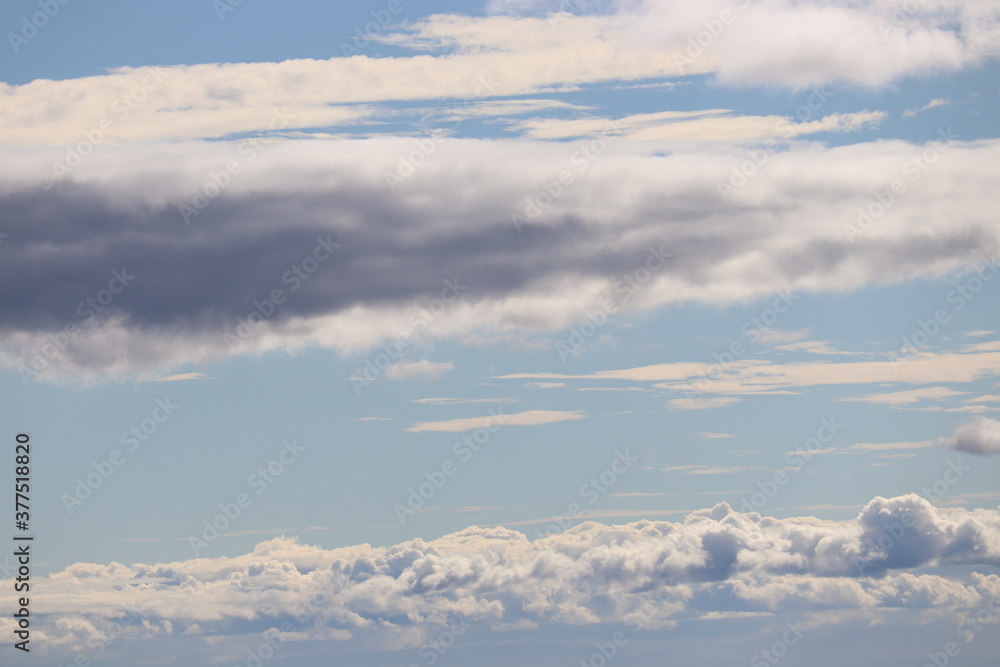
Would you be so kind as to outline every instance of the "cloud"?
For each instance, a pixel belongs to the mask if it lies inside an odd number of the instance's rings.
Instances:
[[[661,492],[620,492],[618,493],[612,493],[610,497],[658,497],[666,495],[665,493]]]
[[[165,382],[184,381],[195,380],[216,379],[206,374],[199,372],[192,372],[188,373],[176,374],[163,377],[145,378],[140,381],[142,382]]]
[[[413,138],[346,141],[295,140],[270,144],[186,224],[180,211],[226,162],[240,157],[238,142],[105,146],[69,175],[54,179],[50,166],[66,152],[43,148],[7,149],[0,171],[0,217],[6,221],[8,259],[0,267],[0,363],[42,380],[112,378],[170,374],[178,367],[211,363],[230,356],[319,346],[354,355],[398,339],[401,331],[422,337],[516,339],[567,328],[614,294],[613,281],[643,265],[653,252],[671,253],[671,258],[622,310],[635,314],[678,303],[730,304],[773,295],[779,289],[806,291],[843,290],[948,275],[973,267],[1000,249],[1000,232],[981,218],[993,201],[989,167],[1000,159],[1000,140],[955,144],[935,166],[935,177],[898,200],[859,245],[851,243],[843,227],[853,222],[825,202],[859,205],[921,147],[900,141],[783,151],[728,203],[720,198],[715,184],[746,156],[737,151],[658,154],[666,145],[621,142],[579,172],[570,159],[588,143],[440,139],[430,160],[391,195],[385,179],[414,148]],[[877,364],[781,366],[812,377],[866,380],[877,367],[887,381],[946,382],[988,358],[954,364],[917,355],[900,363],[898,371]],[[561,196],[519,231],[512,220],[542,183],[569,168],[576,179]],[[747,371],[731,392],[776,390],[803,382]],[[135,278],[99,312],[86,305],[121,271]],[[664,381],[696,377],[707,365],[673,366]],[[326,257],[304,280],[294,272],[315,255]],[[725,377],[709,390],[727,394]],[[454,198],[455,191],[477,192],[475,198]],[[268,303],[275,290],[281,290],[281,304]],[[674,210],[676,200],[686,202],[683,216]],[[463,289],[445,292],[456,279]],[[447,212],[432,203],[448,200]]]
[[[936,98],[933,99],[922,107],[906,110],[902,113],[903,117],[913,117],[921,112],[929,109],[943,106],[947,106],[951,104],[951,100],[947,98]]]
[[[921,385],[937,382],[960,383],[973,381],[989,375],[1000,375],[1000,353],[992,350],[970,351],[923,352],[899,361],[794,362],[781,363],[758,359],[735,360],[722,367],[706,363],[677,362],[595,372],[577,375],[546,373],[517,373],[500,376],[504,379],[545,378],[655,382],[654,388],[694,393],[745,394],[789,393],[805,387],[827,385],[904,383]],[[685,401],[693,405],[699,400],[709,399],[685,398],[670,400],[671,407],[682,408]],[[930,395],[944,396],[940,389],[933,389]],[[906,395],[888,400],[909,400]]]
[[[566,383],[560,382],[533,382],[529,383],[526,383],[522,385],[524,388],[535,389],[542,389],[557,388],[566,386]]]
[[[430,398],[414,399],[414,403],[437,405],[457,405],[481,403],[489,403],[493,404],[500,403],[517,403],[518,399],[511,397],[501,397],[499,398]]]
[[[727,433],[709,432],[699,432],[695,434],[705,438],[713,439],[726,438],[730,438],[735,437],[734,434]]]
[[[839,350],[831,346],[828,341],[801,341],[800,342],[782,345],[773,348],[778,351],[801,352],[823,355],[850,355],[855,353]]]
[[[812,334],[811,329],[804,329],[788,331],[770,328],[761,328],[759,331],[759,336],[758,340],[763,344],[771,345],[791,343],[799,341]]]
[[[235,656],[263,631],[285,625],[286,651],[322,643],[330,651],[351,651],[364,644],[417,649],[445,624],[460,619],[481,639],[494,641],[513,624],[595,628],[600,622],[649,629],[715,612],[771,613],[783,609],[826,614],[824,625],[845,623],[842,613],[863,611],[871,622],[892,622],[903,611],[944,614],[975,613],[986,601],[1000,597],[1000,576],[975,571],[1000,565],[1000,515],[994,510],[943,509],[913,494],[894,498],[873,498],[852,521],[833,522],[807,517],[780,519],[735,511],[725,503],[683,515],[675,522],[649,518],[617,526],[583,522],[560,533],[534,539],[505,527],[473,527],[429,541],[417,539],[390,546],[357,545],[324,550],[283,536],[265,541],[244,555],[152,564],[76,564],[38,580],[37,603],[54,621],[38,628],[41,649],[59,656],[85,650],[88,639],[104,635],[116,620],[128,628],[123,643],[140,640],[144,649],[164,647],[163,656],[178,649],[176,637],[217,637],[243,640]],[[11,632],[15,621],[0,618],[0,632]],[[216,643],[203,643],[200,651],[212,651]],[[962,566],[952,577],[948,566]]]
[[[390,379],[399,380],[408,379],[417,377],[425,379],[436,379],[445,373],[454,369],[454,364],[450,362],[432,362],[428,360],[422,360],[414,362],[400,361],[385,368],[385,376]]]
[[[507,415],[499,413],[484,417],[463,418],[434,422],[418,422],[405,429],[410,432],[426,432],[430,431],[453,432],[459,432],[482,428],[494,430],[499,426],[517,425],[524,426],[531,426],[586,418],[585,411],[571,411],[531,410]]]
[[[962,395],[967,393],[940,386],[910,390],[871,394],[854,397],[837,399],[843,401],[857,401],[869,403],[875,405],[885,405],[896,406],[913,404],[925,400],[933,400],[938,401]]]
[[[956,426],[951,437],[947,442],[947,446],[952,449],[963,452],[985,456],[994,455],[1000,455],[1000,421],[986,417],[977,416]]]
[[[378,417],[363,417],[356,420],[359,421],[394,421],[394,418]]]
[[[895,25],[894,6],[873,0],[862,2],[835,1],[816,6],[785,0],[736,6],[728,0],[711,0],[696,4],[644,0],[604,6],[599,14],[544,16],[553,4],[505,2],[504,7],[531,6],[533,11],[512,10],[488,16],[437,14],[372,38],[413,51],[415,55],[373,58],[362,55],[326,59],[296,59],[273,63],[213,63],[145,68],[120,67],[104,75],[62,80],[39,80],[23,85],[0,84],[0,144],[72,146],[102,127],[103,142],[220,138],[242,133],[270,132],[275,129],[274,117],[281,114],[280,130],[321,136],[401,113],[399,107],[431,100],[469,100],[465,113],[488,98],[480,113],[521,113],[533,103],[509,98],[555,89],[600,83],[638,83],[706,74],[729,86],[778,86],[797,90],[833,82],[880,88],[904,78],[967,69],[996,54],[997,21],[987,6],[972,9],[957,1],[946,0],[908,14],[905,28]],[[878,120],[873,111],[834,115],[804,125],[805,132],[849,130]],[[727,12],[732,18],[715,37],[705,26]],[[702,53],[690,53],[703,33],[711,38]],[[667,125],[668,136],[652,131],[651,137],[678,136]],[[289,100],[287,107],[275,109],[274,100]],[[694,134],[705,137],[706,124]]]
[[[595,136],[604,134],[632,141],[664,140],[739,143],[753,143],[775,138],[789,139],[819,132],[845,132],[878,125],[884,119],[885,113],[867,111],[845,114],[832,114],[815,121],[804,123],[794,123],[782,116],[740,116],[727,109],[709,109],[697,111],[667,111],[630,115],[618,118],[597,117],[576,119],[535,118],[510,122],[512,127],[528,138],[549,140]]]
[[[672,399],[666,403],[670,409],[685,410],[697,410],[718,408],[738,402],[743,400],[737,397],[712,397],[708,398],[693,397],[689,398],[684,398]]]
[[[927,440],[929,441],[911,442],[906,441],[886,443],[856,443],[849,448],[855,450],[876,451],[908,449],[921,449],[933,447],[940,443],[936,440]]]
[[[682,465],[663,468],[660,470],[671,472],[683,472],[690,475],[707,475],[728,474],[755,469],[761,469],[761,466],[713,466],[697,464],[698,465]]]

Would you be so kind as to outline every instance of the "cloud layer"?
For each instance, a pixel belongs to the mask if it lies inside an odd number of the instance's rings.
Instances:
[[[974,573],[960,580],[928,572],[927,567],[1000,565],[1000,514],[990,510],[939,509],[917,495],[872,499],[854,521],[838,523],[809,518],[776,519],[736,512],[725,504],[694,512],[678,523],[646,520],[614,527],[589,522],[534,540],[507,528],[472,528],[428,542],[419,539],[389,547],[358,546],[327,550],[283,538],[271,539],[244,556],[148,565],[76,564],[40,582],[36,603],[52,620],[41,625],[39,642],[57,650],[84,650],[87,639],[102,636],[109,623],[133,614],[129,633],[142,637],[257,633],[286,624],[292,640],[373,641],[382,646],[418,646],[426,629],[456,621],[497,631],[543,623],[574,626],[602,623],[626,623],[647,629],[669,627],[678,620],[716,613],[769,613],[783,609],[828,613],[827,623],[840,611],[859,609],[889,614],[901,608],[955,614],[978,608],[1000,595],[1000,577]],[[11,619],[3,619],[0,629],[13,627]]]
[[[67,176],[55,178],[47,172],[60,153],[43,149],[9,151],[0,175],[0,214],[7,226],[0,272],[2,362],[16,368],[40,359],[44,377],[140,374],[236,354],[315,345],[350,353],[392,340],[413,343],[425,335],[474,336],[482,342],[512,332],[530,333],[568,327],[611,298],[621,313],[688,301],[724,304],[786,291],[841,290],[975,268],[1000,249],[1000,234],[988,214],[993,198],[990,166],[1000,159],[1000,142],[953,143],[935,162],[933,175],[903,194],[857,239],[849,231],[872,200],[872,186],[903,178],[915,155],[935,148],[894,141],[827,149],[807,146],[772,155],[764,168],[727,199],[718,190],[747,158],[742,151],[690,152],[655,143],[610,143],[597,155],[590,142],[566,143],[427,139],[434,153],[392,192],[385,179],[423,149],[412,139],[279,142],[258,147],[250,158],[231,142],[104,148]],[[916,357],[900,366],[903,375],[921,366]],[[241,171],[222,178],[233,161]]]
[[[17,86],[0,83],[0,144],[71,144],[99,131],[103,141],[224,137],[235,133],[274,129],[274,100],[296,100],[282,129],[345,128],[394,116],[398,110],[384,103],[430,100],[473,100],[524,95],[557,88],[618,81],[631,82],[707,74],[730,86],[766,85],[800,89],[835,82],[879,88],[903,78],[965,69],[997,55],[1000,38],[996,0],[969,3],[947,0],[910,3],[903,8],[890,0],[840,1],[805,4],[788,0],[711,0],[695,5],[658,0],[623,3],[539,2],[497,3],[498,14],[484,17],[438,14],[382,35],[378,39],[415,50],[419,55],[375,59],[348,52],[327,60],[298,59],[275,63],[211,63],[159,68],[121,68],[106,75],[61,81],[40,80]]]

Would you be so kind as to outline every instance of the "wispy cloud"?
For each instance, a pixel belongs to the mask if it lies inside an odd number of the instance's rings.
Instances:
[[[497,404],[499,403],[508,404],[518,402],[518,399],[511,397],[501,397],[497,398],[426,398],[416,399],[411,402],[415,403],[435,405],[457,405],[483,403]]]
[[[952,104],[951,100],[947,98],[934,98],[922,107],[909,109],[903,112],[903,117],[914,117],[919,113],[927,110]]]
[[[667,467],[660,469],[663,471],[668,471],[683,472],[690,475],[705,475],[728,474],[739,472],[747,470],[762,469],[762,466],[714,466],[697,464],[699,465],[683,465]]]
[[[933,447],[939,444],[939,440],[930,440],[926,441],[912,442],[907,441],[883,443],[859,443],[851,445],[850,449],[855,450],[874,451],[916,449],[923,449]]]
[[[437,379],[445,373],[454,369],[454,364],[450,362],[432,362],[428,360],[422,360],[414,362],[400,361],[385,368],[385,376],[390,379],[399,380],[414,378],[433,379]]]
[[[681,410],[698,410],[720,408],[743,400],[737,397],[693,397],[691,398],[684,398],[672,399],[666,403],[670,409]]]
[[[568,411],[531,410],[518,413],[490,415],[482,417],[463,418],[433,422],[418,422],[405,429],[410,432],[427,432],[431,431],[452,432],[459,432],[482,428],[495,429],[499,426],[515,425],[520,426],[531,426],[586,418],[586,411]]]
[[[913,404],[925,400],[939,401],[966,394],[967,393],[941,386],[891,392],[866,394],[861,396],[836,399],[842,401],[851,401],[864,402],[875,405],[885,405],[896,406]]]
[[[172,382],[179,381],[200,380],[217,379],[205,373],[199,372],[191,372],[187,373],[177,374],[161,377],[145,378],[138,380],[141,382]]]

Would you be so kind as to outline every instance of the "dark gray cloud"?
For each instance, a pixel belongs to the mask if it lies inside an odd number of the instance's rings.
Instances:
[[[54,180],[43,173],[50,152],[21,153],[7,163],[0,203],[5,238],[0,266],[0,327],[11,363],[38,339],[80,319],[80,305],[107,288],[115,270],[136,276],[100,314],[119,333],[119,372],[134,372],[152,364],[175,365],[228,354],[220,332],[231,329],[277,288],[288,297],[267,322],[278,338],[313,344],[326,319],[361,307],[374,316],[390,316],[439,297],[446,279],[465,285],[459,329],[532,330],[565,327],[615,293],[615,280],[645,278],[626,307],[647,308],[687,299],[724,303],[749,296],[765,296],[779,289],[847,289],[875,282],[893,282],[973,264],[997,251],[1000,236],[983,215],[991,186],[985,169],[981,181],[968,180],[969,171],[994,159],[1000,148],[995,142],[952,148],[952,161],[965,177],[961,193],[953,189],[944,163],[940,180],[908,193],[862,236],[854,239],[843,230],[856,216],[854,204],[829,205],[836,198],[865,204],[880,171],[868,166],[872,150],[904,160],[914,147],[903,142],[828,150],[819,161],[814,150],[784,152],[727,203],[717,194],[716,178],[725,178],[735,158],[727,155],[659,156],[613,150],[575,169],[573,144],[533,144],[526,142],[441,141],[426,165],[391,191],[384,178],[413,147],[413,141],[287,142],[270,148],[186,223],[179,207],[210,182],[207,175],[234,156],[234,147],[224,143],[173,146],[168,160],[157,160],[153,149],[106,149],[67,178]],[[110,337],[77,338],[54,366],[65,363],[70,373],[95,365]],[[826,179],[826,197],[797,198],[789,169]],[[293,273],[316,249],[319,238],[341,245],[304,280]],[[353,348],[377,343],[398,332],[387,324],[355,335]],[[904,221],[917,212],[925,217],[941,210],[929,229],[909,230]],[[573,171],[573,181],[552,197],[545,188],[564,169]],[[649,275],[642,269],[654,249],[672,256]],[[200,359],[184,355],[184,339],[202,349]],[[532,218],[515,226],[514,213]],[[513,298],[518,307],[494,308]],[[178,344],[163,351],[165,338]]]

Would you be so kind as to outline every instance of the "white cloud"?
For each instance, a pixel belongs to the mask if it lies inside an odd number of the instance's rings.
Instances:
[[[690,475],[706,475],[729,474],[748,470],[761,469],[761,466],[714,466],[698,464],[691,464],[687,465],[672,466],[660,469],[663,471],[672,472],[683,472]]]
[[[430,431],[459,432],[482,428],[494,430],[499,426],[517,425],[522,426],[531,426],[586,418],[586,413],[582,411],[529,410],[520,413],[506,414],[498,413],[483,417],[462,418],[435,422],[418,422],[405,429],[410,432],[426,432]]]
[[[802,342],[792,343],[778,346],[773,349],[780,351],[801,352],[823,355],[850,355],[855,353],[853,353],[837,349],[831,346],[828,341],[800,341]]]
[[[869,403],[875,405],[885,405],[896,406],[913,404],[925,400],[931,400],[938,401],[962,395],[967,393],[940,386],[910,390],[882,393],[866,394],[861,396],[841,399],[843,401],[856,401]]]
[[[951,437],[947,442],[948,447],[955,450],[984,456],[993,455],[1000,455],[1000,421],[986,417],[977,416],[956,426]]]
[[[943,106],[947,106],[951,104],[951,100],[947,98],[937,98],[933,99],[922,107],[911,109],[904,111],[902,115],[905,117],[912,117],[923,111],[934,108]]]
[[[23,85],[0,84],[0,143],[70,145],[110,122],[109,142],[155,139],[211,138],[272,129],[274,100],[290,100],[284,131],[356,125],[393,112],[383,102],[451,99],[477,102],[599,82],[634,82],[711,73],[728,86],[765,85],[801,89],[838,80],[877,88],[906,77],[967,68],[997,53],[997,21],[988,8],[970,9],[958,2],[940,2],[912,13],[905,29],[889,27],[895,7],[883,2],[834,1],[815,6],[787,0],[753,3],[740,10],[727,0],[708,0],[696,4],[646,0],[618,5],[614,15],[561,16],[556,26],[546,17],[435,15],[376,37],[391,44],[436,53],[409,57],[302,59],[271,63],[212,63],[152,68],[119,68],[105,75],[63,80],[39,80]],[[690,44],[724,11],[735,12],[732,20],[701,54],[689,54]],[[830,114],[810,131],[839,131],[878,121]],[[479,111],[492,114],[489,105],[513,105],[496,113],[520,113],[536,102],[492,100]],[[945,103],[934,99],[927,108]]]
[[[591,118],[567,120],[555,118],[536,118],[513,122],[511,126],[533,139],[563,139],[606,134],[631,141],[693,141],[733,143],[756,142],[774,138],[790,139],[820,132],[846,132],[877,125],[884,119],[885,113],[867,111],[845,114],[833,114],[816,121],[796,124],[781,116],[740,116],[727,109],[709,109],[697,111],[668,111],[630,115],[619,118]]]
[[[492,404],[503,403],[517,403],[518,399],[511,397],[489,398],[452,398],[445,397],[441,398],[428,398],[416,399],[412,402],[423,404],[438,405],[457,405],[481,403],[488,403]]]
[[[192,372],[188,373],[176,374],[162,377],[144,378],[139,381],[141,382],[165,382],[184,381],[195,380],[216,379],[206,374],[199,372]]]
[[[851,446],[851,449],[856,450],[877,451],[907,449],[921,449],[933,447],[940,443],[936,440],[927,440],[929,441],[912,442],[906,441],[886,443],[858,443]]]
[[[1000,352],[965,353],[948,351],[939,353],[919,353],[897,363],[889,361],[801,362],[778,363],[759,359],[737,360],[720,369],[704,363],[678,362],[604,371],[578,375],[518,373],[501,376],[506,379],[537,378],[624,380],[638,382],[656,382],[655,388],[696,393],[749,394],[784,393],[805,387],[821,385],[896,383],[925,384],[936,382],[961,383],[974,381],[986,375],[1000,375]],[[682,408],[685,401],[693,405],[701,398],[695,397],[670,400],[671,407]],[[929,394],[944,397],[939,388]],[[909,400],[906,395],[888,400]]]
[[[113,621],[127,618],[124,609],[136,610],[121,648],[137,639],[146,650],[177,637],[216,636],[242,640],[243,647],[262,631],[288,622],[285,649],[323,642],[327,649],[349,651],[364,644],[416,649],[445,623],[460,619],[487,641],[515,623],[568,627],[604,623],[649,628],[710,613],[746,612],[765,613],[794,608],[801,614],[864,611],[871,622],[889,623],[903,610],[950,615],[977,611],[986,601],[1000,597],[1000,576],[975,571],[1000,565],[1000,515],[995,510],[937,509],[915,494],[893,498],[874,498],[852,521],[836,522],[804,517],[781,519],[737,512],[724,503],[688,514],[675,522],[648,518],[619,526],[584,522],[561,533],[535,539],[504,527],[471,528],[430,541],[418,539],[387,547],[359,545],[327,550],[282,537],[262,542],[246,555],[152,564],[76,564],[37,581],[36,603],[54,618],[55,625],[42,624],[33,637],[50,657],[85,650],[87,639],[102,635]],[[0,632],[11,632],[15,621],[0,618]],[[823,624],[842,624],[845,617],[831,614]],[[949,565],[964,566],[953,579],[946,575]],[[612,518],[620,511],[611,509],[594,514]],[[198,649],[209,652],[218,643],[203,643]]]
[[[438,378],[447,372],[454,369],[454,364],[450,362],[432,362],[428,360],[422,360],[414,362],[400,361],[385,368],[385,376],[390,379],[401,380],[417,377],[425,379],[434,379]]]
[[[726,438],[731,438],[735,437],[734,434],[727,433],[709,432],[699,432],[695,434],[705,438],[713,439]]]
[[[697,410],[718,408],[738,402],[743,400],[737,397],[686,397],[684,398],[672,399],[666,403],[670,409],[685,410]]]
[[[771,328],[760,328],[758,335],[758,340],[763,344],[772,345],[791,343],[799,341],[812,334],[811,329],[804,329],[789,331]]]

